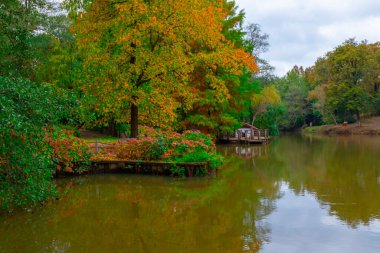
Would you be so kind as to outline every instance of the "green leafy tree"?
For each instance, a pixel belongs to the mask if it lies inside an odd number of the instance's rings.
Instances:
[[[254,125],[255,121],[256,118],[260,115],[266,112],[270,106],[275,106],[281,103],[281,98],[277,90],[274,85],[270,86],[264,87],[260,92],[259,94],[253,94],[251,98],[251,104],[253,112],[252,125]]]
[[[312,123],[313,124],[319,123],[319,117],[317,113],[316,115],[312,109],[311,103],[308,99],[309,93],[311,86],[309,82],[305,80],[305,72],[302,67],[295,66],[292,70],[288,72],[286,76],[280,78],[275,81],[275,85],[279,91],[284,105],[287,111],[282,116],[280,120],[280,128],[286,130],[292,130],[301,127],[306,124]]]
[[[78,88],[75,84],[80,75],[82,67],[75,40],[69,30],[72,23],[66,15],[55,15],[46,17],[46,26],[44,30],[45,45],[41,49],[41,56],[36,67],[34,80],[37,82],[46,82],[54,84],[64,88],[71,89]]]
[[[42,202],[56,195],[56,191],[55,186],[51,180],[54,170],[54,162],[51,157],[53,150],[46,140],[46,135],[49,128],[55,125],[68,124],[73,117],[73,112],[71,109],[75,104],[75,98],[71,94],[50,85],[41,85],[20,79],[12,79],[0,77],[0,197],[0,209],[10,210],[19,207],[27,208]]]
[[[364,113],[370,113],[374,111],[375,105],[375,97],[378,91],[379,77],[377,74],[379,67],[379,62],[376,57],[379,53],[379,43],[369,44],[365,41],[358,43],[353,39],[349,39],[335,49],[334,51],[327,53],[325,57],[319,59],[311,70],[309,70],[308,77],[314,83],[316,92],[311,92],[315,99],[317,96],[322,102],[324,108],[322,110],[325,115],[324,119],[332,118],[335,122],[350,120],[354,115],[360,125],[360,115]],[[325,88],[317,88],[322,85]]]
[[[280,129],[279,129],[281,117],[286,112],[286,108],[283,103],[273,105],[269,105],[265,112],[259,115],[258,116],[255,121],[255,126],[261,129],[269,129],[269,133],[274,136],[280,134]]]
[[[0,76],[19,76],[34,79],[36,67],[45,50],[41,49],[46,47],[47,41],[44,31],[46,24],[47,13],[52,9],[52,3],[46,0],[27,0],[23,1],[17,0],[8,0],[0,2]]]

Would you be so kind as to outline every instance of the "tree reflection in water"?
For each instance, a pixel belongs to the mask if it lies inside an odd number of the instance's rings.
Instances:
[[[354,228],[360,225],[367,225],[373,220],[380,218],[380,202],[377,198],[380,194],[380,186],[378,179],[380,172],[380,160],[378,156],[380,152],[380,139],[376,137],[355,136],[351,137],[333,137],[306,138],[291,136],[287,136],[272,144],[269,154],[269,161],[263,161],[257,166],[267,169],[272,163],[277,164],[277,170],[273,171],[275,180],[287,182],[292,190],[299,195],[306,191],[314,194],[322,207],[327,208],[330,214],[335,216],[348,225]]]
[[[82,177],[59,181],[61,191],[69,193],[62,198],[30,213],[20,213],[0,219],[0,252],[215,252],[258,252],[273,244],[275,229],[287,222],[279,219],[274,224],[271,217],[282,212],[279,203],[287,205],[286,201],[290,194],[283,191],[283,187],[296,194],[292,198],[300,202],[315,202],[314,197],[320,204],[320,208],[327,209],[330,217],[336,217],[352,228],[365,225],[369,226],[380,218],[380,186],[379,182],[380,170],[380,161],[378,157],[380,146],[378,139],[352,138],[318,139],[287,136],[272,141],[268,146],[219,146],[218,151],[226,156],[224,166],[215,178],[202,178],[180,179],[132,175],[102,175]],[[323,224],[316,222],[320,233],[327,231]],[[297,209],[295,215],[303,215],[305,210]],[[288,242],[299,241],[299,233],[297,238],[289,238]],[[305,232],[309,227],[303,227]]]
[[[177,179],[127,175],[105,175],[84,177],[61,181],[62,188],[70,192],[62,199],[29,215],[20,214],[11,220],[5,221],[0,228],[0,234],[8,233],[6,237],[0,237],[0,244],[7,249],[13,248],[10,242],[18,241],[21,249],[30,249],[36,252],[58,252],[62,249],[71,252],[103,252],[99,249],[115,252],[123,252],[127,249],[132,252],[235,252],[239,251],[258,252],[264,242],[269,242],[270,226],[263,220],[274,208],[274,202],[278,195],[278,186],[264,174],[259,177],[246,167],[254,168],[251,162],[242,159],[236,160],[235,156],[228,155],[225,162],[226,166],[223,172],[216,178]]]

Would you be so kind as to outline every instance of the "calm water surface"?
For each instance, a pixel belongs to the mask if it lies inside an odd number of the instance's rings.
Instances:
[[[98,175],[58,181],[60,188],[68,193],[61,199],[31,213],[18,213],[8,217],[0,217],[0,252],[114,252],[305,252],[347,252],[380,252],[380,138],[367,137],[355,138],[308,138],[296,136],[285,136],[273,141],[267,146],[219,146],[219,152],[225,155],[225,165],[216,178],[186,179],[129,175]]]

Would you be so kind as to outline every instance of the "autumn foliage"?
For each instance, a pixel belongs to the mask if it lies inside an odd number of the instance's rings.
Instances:
[[[68,172],[72,173],[76,172],[78,173],[83,172],[86,166],[86,161],[88,161],[91,155],[88,150],[86,143],[82,140],[74,136],[74,131],[66,130],[54,131],[50,129],[50,130],[46,132],[46,137],[45,137],[47,144],[52,148],[51,158],[55,165],[56,172]]]
[[[1,18],[5,33],[0,39],[1,54],[5,61],[0,63],[0,82],[0,208],[26,207],[40,203],[56,195],[56,188],[51,180],[55,171],[70,172],[81,172],[80,162],[86,160],[89,155],[82,142],[69,131],[56,129],[66,128],[73,129],[86,126],[115,129],[119,126],[131,126],[130,136],[138,137],[138,125],[145,125],[166,131],[153,134],[151,129],[141,133],[140,138],[122,144],[117,142],[112,149],[119,151],[111,155],[129,159],[146,159],[179,162],[210,161],[214,169],[220,161],[209,137],[197,132],[183,132],[189,129],[197,129],[213,133],[224,124],[238,122],[238,116],[227,113],[240,84],[240,75],[251,76],[257,69],[254,57],[245,50],[241,26],[244,15],[238,12],[234,1],[220,0],[153,0],[147,1],[139,0],[121,1],[111,0],[79,1],[75,0],[62,3],[67,9],[58,16],[47,14],[51,6],[45,1],[38,1],[37,5],[14,1],[3,6],[5,16]],[[204,124],[200,119],[210,119],[211,124]],[[34,83],[17,77],[29,78],[39,83]],[[171,131],[180,131],[184,134],[176,134]],[[100,149],[98,158],[103,154]]]
[[[133,139],[129,140],[125,143],[120,145],[116,148],[116,158],[124,159],[127,160],[150,160],[150,155],[148,151],[150,146],[154,143],[156,139],[154,138],[145,138],[141,139]]]
[[[138,139],[129,139],[123,143],[120,142],[112,144],[115,151],[113,153],[101,152],[93,157],[94,160],[105,160],[109,159],[126,160],[155,161],[162,161],[182,163],[185,162],[210,162],[211,168],[214,169],[221,165],[221,157],[216,154],[216,147],[210,137],[197,131],[186,131],[181,134],[175,132],[161,131],[157,131],[151,128],[143,128],[150,134]]]
[[[97,116],[95,120],[91,117],[92,124],[106,125],[111,121],[131,123],[131,137],[137,137],[137,122],[162,129],[174,129],[179,121],[178,109],[185,113],[193,109],[194,103],[199,101],[200,90],[210,90],[209,94],[214,101],[225,102],[231,97],[229,90],[230,82],[227,76],[241,74],[243,69],[253,72],[258,71],[253,57],[241,48],[237,48],[233,41],[226,38],[223,32],[224,20],[228,18],[230,9],[224,0],[205,1],[201,0],[171,0],[163,1],[159,0],[145,1],[138,0],[116,3],[111,0],[103,0],[94,2],[72,29],[84,58],[84,71],[81,86],[88,101],[82,105]]]

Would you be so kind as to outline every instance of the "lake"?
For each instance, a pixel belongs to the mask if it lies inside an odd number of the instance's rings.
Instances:
[[[18,212],[10,216],[0,218],[0,252],[92,252],[277,252],[335,252],[373,252],[380,253],[380,137],[304,137],[292,135],[273,139],[267,146],[220,145],[217,150],[225,156],[224,165],[215,177],[179,179],[175,178],[119,174],[85,176],[56,181],[63,194],[61,199],[31,212]]]

